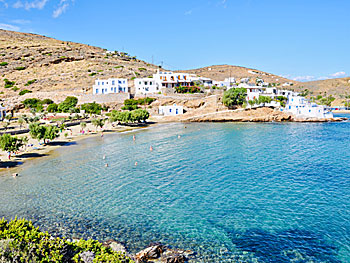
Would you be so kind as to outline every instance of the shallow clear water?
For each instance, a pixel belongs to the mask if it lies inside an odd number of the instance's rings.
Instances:
[[[232,123],[198,124],[175,124],[163,125],[136,132],[136,143],[132,139],[132,133],[114,134],[83,140],[76,145],[60,148],[53,156],[29,163],[19,169],[20,177],[15,179],[4,173],[0,178],[0,215],[9,218],[17,216],[31,219],[43,229],[59,235],[71,237],[95,238],[101,240],[116,239],[124,243],[133,252],[143,248],[151,242],[160,242],[179,248],[190,249],[198,253],[192,262],[234,262],[238,260],[245,262],[350,262],[350,122],[316,124],[289,123],[243,124]],[[149,149],[150,144],[154,149],[152,153]],[[106,154],[106,160],[101,159]]]

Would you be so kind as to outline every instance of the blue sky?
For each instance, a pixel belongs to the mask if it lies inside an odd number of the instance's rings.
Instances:
[[[163,62],[166,69],[188,69],[220,64],[229,64],[250,67],[302,81],[328,78],[349,76],[350,70],[350,0],[194,0],[140,1],[132,0],[99,1],[85,0],[0,0],[0,28],[17,31],[37,33],[63,40],[84,43],[114,50],[124,51],[150,62],[158,64]]]

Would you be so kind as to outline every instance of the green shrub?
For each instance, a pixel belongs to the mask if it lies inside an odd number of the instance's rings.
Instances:
[[[200,88],[195,86],[188,87],[182,86],[178,86],[180,87],[175,87],[176,94],[177,93],[192,93],[190,94],[197,93],[201,93],[201,89]]]
[[[103,107],[99,104],[95,102],[91,103],[86,103],[81,105],[80,108],[80,109],[85,111],[85,113],[90,114],[101,114],[102,108]]]
[[[16,84],[15,81],[9,81],[9,80],[5,78],[4,80],[5,84],[4,88],[11,88]]]
[[[146,71],[148,69],[141,67],[137,69],[142,72],[142,71]]]
[[[68,96],[65,100],[58,105],[58,111],[66,113],[72,109],[76,110],[75,109],[76,104],[77,106],[78,100],[76,97]]]
[[[130,111],[135,110],[139,108],[137,105],[125,105],[120,109],[125,110],[126,110]]]
[[[111,248],[107,247],[95,240],[80,240],[77,242],[70,242],[63,238],[55,238],[46,232],[42,232],[37,228],[31,222],[24,219],[17,219],[17,218],[9,222],[4,219],[0,220],[0,241],[4,241],[1,245],[5,247],[0,252],[0,258],[4,259],[7,262],[31,262],[46,263],[51,262],[55,263],[68,262],[89,262],[87,261],[83,261],[83,255],[85,254],[91,255],[91,262],[132,263],[132,261],[124,255],[118,252],[114,252]]]
[[[16,92],[17,90],[18,92],[19,88],[15,86],[15,87],[12,88],[12,90]]]
[[[24,70],[27,68],[23,66],[19,66],[21,67],[16,67],[15,70],[22,71],[20,70]]]
[[[24,85],[24,86],[28,86],[36,82],[38,80],[36,79],[32,79],[34,80],[30,80],[25,84]]]
[[[48,105],[47,110],[49,113],[54,113],[58,111],[58,105],[55,103]]]
[[[32,93],[32,91],[26,89],[19,92],[20,97],[21,96],[26,94],[27,93]]]
[[[8,62],[2,62],[1,61],[0,66],[7,66],[8,64]]]
[[[41,102],[41,104],[48,105],[55,103],[50,99],[43,99]]]
[[[95,72],[91,73],[90,72],[89,76],[94,76],[98,74]]]

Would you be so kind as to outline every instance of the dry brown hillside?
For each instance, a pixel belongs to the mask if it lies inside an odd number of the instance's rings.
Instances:
[[[41,92],[52,91],[66,95],[72,92],[81,92],[92,87],[94,80],[98,78],[123,77],[130,79],[139,76],[148,76],[155,73],[157,66],[149,64],[143,61],[132,58],[125,54],[113,55],[107,55],[105,49],[82,44],[58,40],[39,35],[0,30],[0,71],[1,75],[0,84],[0,98],[13,96],[17,96],[20,91],[26,89],[36,92],[41,91]],[[4,88],[5,85],[4,78],[16,83],[12,87]],[[34,82],[29,85],[28,81]]]
[[[97,78],[123,77],[131,80],[136,77],[146,77],[155,73],[158,67],[132,57],[124,53],[108,54],[105,49],[77,43],[62,41],[39,35],[0,30],[0,99],[8,98],[12,104],[21,101],[25,98],[38,96],[51,98],[55,100],[60,100],[68,95],[90,93],[92,85]],[[349,78],[300,83],[279,76],[254,69],[236,66],[224,65],[219,65],[184,71],[217,80],[223,80],[228,77],[234,77],[238,80],[242,78],[250,77],[253,83],[256,78],[261,78],[270,83],[277,83],[294,82],[293,89],[310,89],[314,94],[327,92],[327,94],[338,95],[350,94],[350,87]],[[34,92],[20,97],[19,92],[25,89]],[[5,78],[10,85],[5,86]],[[132,80],[129,85],[133,86]]]
[[[251,82],[255,82],[256,78],[262,78],[265,82],[272,83],[278,83],[282,84],[287,82],[291,82],[295,84],[299,82],[294,81],[269,73],[254,69],[237,66],[225,65],[214,65],[197,69],[181,71],[186,72],[213,79],[213,80],[222,81],[226,78],[231,77],[229,76],[236,78],[236,81],[238,81],[242,78],[247,78],[248,76],[251,80]]]
[[[350,77],[346,77],[348,78],[343,78],[331,79],[316,81],[307,82],[300,84],[304,89],[307,89],[311,91],[315,95],[327,93],[327,95],[331,95],[339,97],[341,95],[350,95]]]

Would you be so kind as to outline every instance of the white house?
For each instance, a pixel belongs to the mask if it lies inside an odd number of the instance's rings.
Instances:
[[[0,106],[0,120],[4,120],[5,116],[6,118],[6,114],[7,108],[6,107]]]
[[[128,83],[127,79],[115,78],[111,78],[107,80],[99,80],[99,79],[95,81],[95,85],[93,87],[93,94],[98,95],[104,94],[123,93],[129,93]]]
[[[135,93],[138,94],[158,93],[159,93],[162,85],[153,78],[138,78],[134,80],[135,88]]]
[[[315,104],[317,103],[312,103],[305,98],[300,96],[290,95],[292,96],[288,96],[288,100],[286,106],[283,110],[284,111],[289,112],[296,116],[296,117],[303,118],[333,118],[333,113],[327,110],[325,106],[319,105]]]
[[[161,88],[174,88],[180,86],[185,86],[189,87],[194,85],[193,81],[197,78],[196,75],[185,73],[164,72],[160,72],[159,69],[155,75],[154,73],[152,78],[137,78],[134,80],[135,86],[135,94],[141,94],[156,93],[161,92]]]
[[[171,116],[182,115],[183,113],[183,106],[178,106],[175,104],[171,106],[159,106],[159,114],[162,115],[167,116]]]

